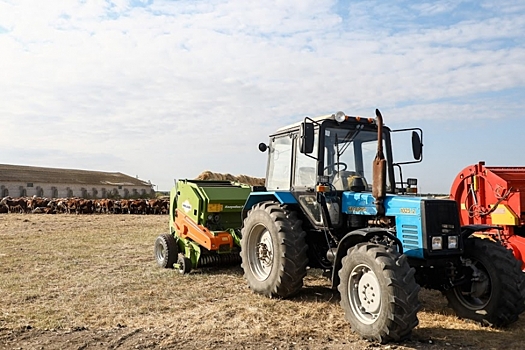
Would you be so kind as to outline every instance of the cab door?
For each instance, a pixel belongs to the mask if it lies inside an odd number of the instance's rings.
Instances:
[[[300,152],[300,143],[296,137],[294,140],[294,170],[292,178],[292,192],[310,221],[314,227],[322,225],[321,212],[321,208],[316,198],[315,187],[317,182],[318,170],[318,138],[319,129],[317,128],[314,134],[314,148],[312,154],[305,154]]]

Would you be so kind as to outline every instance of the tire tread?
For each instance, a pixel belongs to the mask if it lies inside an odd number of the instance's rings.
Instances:
[[[365,254],[376,261],[383,271],[383,275],[387,281],[387,285],[394,290],[390,297],[389,301],[390,307],[383,308],[390,313],[386,316],[386,320],[379,329],[367,334],[359,334],[366,339],[386,343],[392,341],[398,342],[408,338],[411,334],[412,329],[419,324],[417,316],[417,312],[422,308],[418,298],[420,287],[415,281],[414,275],[415,269],[410,267],[405,256],[400,254],[393,250],[381,245],[372,243],[365,242],[348,249],[347,254],[342,261],[343,267],[339,272],[340,280],[344,280],[344,274],[351,272],[344,270],[351,258],[352,254]],[[341,306],[345,312],[345,316],[348,321],[352,323],[353,319],[352,311],[346,296],[347,291],[342,282],[338,287],[341,296]]]
[[[259,289],[257,282],[252,281],[248,258],[243,251],[249,248],[243,246],[241,250],[242,263],[241,265],[244,271],[244,276],[252,290],[256,292],[270,297],[287,298],[299,292],[303,285],[303,279],[306,275],[306,269],[308,262],[307,254],[306,235],[302,228],[302,222],[298,218],[296,213],[288,209],[286,205],[282,205],[275,202],[263,202],[255,205],[248,213],[244,223],[255,213],[262,211],[269,216],[271,221],[277,230],[279,241],[282,253],[282,261],[279,268],[278,275],[276,279],[269,288],[265,288]],[[246,235],[245,229],[246,225],[243,225],[242,238]]]

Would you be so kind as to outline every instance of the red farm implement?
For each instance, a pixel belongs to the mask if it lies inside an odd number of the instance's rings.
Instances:
[[[451,188],[451,197],[457,201],[460,211],[461,225],[487,225],[494,226],[494,229],[477,234],[498,241],[508,248],[512,250],[515,257],[522,262],[522,269],[525,269],[525,167],[487,167],[484,162],[465,167],[456,177]]]

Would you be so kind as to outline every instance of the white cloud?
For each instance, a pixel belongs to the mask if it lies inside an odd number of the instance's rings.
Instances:
[[[429,16],[438,14],[449,13],[452,11],[454,11],[461,2],[456,0],[451,0],[449,1],[429,2],[425,2],[414,4],[413,3],[411,7],[416,10],[418,10],[421,15],[425,16]]]

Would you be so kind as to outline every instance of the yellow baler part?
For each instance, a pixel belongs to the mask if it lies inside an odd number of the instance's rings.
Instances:
[[[209,203],[207,207],[207,211],[210,213],[214,212],[214,213],[218,212],[222,212],[224,207],[222,204],[218,203]]]
[[[478,191],[479,186],[478,177],[476,174],[473,178],[473,189],[474,191]]]
[[[517,226],[519,224],[519,220],[518,216],[514,213],[510,207],[504,204],[500,204],[490,215],[491,217],[492,224],[497,225]]]

